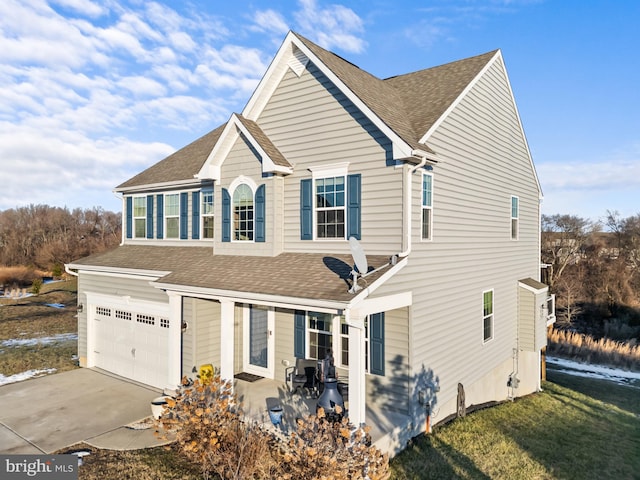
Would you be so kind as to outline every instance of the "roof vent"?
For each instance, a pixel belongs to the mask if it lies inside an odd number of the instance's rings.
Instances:
[[[297,76],[300,77],[305,69],[307,64],[309,60],[307,56],[299,49],[294,47],[293,50],[293,56],[289,59],[288,65]]]

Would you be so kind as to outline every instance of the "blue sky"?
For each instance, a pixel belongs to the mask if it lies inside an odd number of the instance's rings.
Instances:
[[[381,78],[418,70],[501,48],[544,193],[543,213],[569,213],[598,220],[610,209],[627,216],[640,212],[640,2],[583,0],[451,0],[419,1],[377,0],[338,2],[320,0],[228,1],[1,0],[0,13],[0,210],[38,203],[87,209],[96,205],[116,212],[122,207],[112,188],[227,120],[232,111],[241,111],[290,28]]]

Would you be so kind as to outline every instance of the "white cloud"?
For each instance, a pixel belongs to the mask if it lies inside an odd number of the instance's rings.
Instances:
[[[289,29],[289,28],[285,19],[280,13],[270,9],[266,10],[262,10],[256,11],[253,20],[256,24],[250,27],[250,28],[254,30],[273,33],[283,36]]]
[[[330,49],[337,48],[345,51],[358,53],[364,50],[366,42],[357,35],[364,31],[363,21],[353,10],[345,6],[333,4],[323,8],[319,6],[315,0],[299,0],[301,9],[294,12],[294,17],[298,27],[304,35],[308,36],[324,48]]]
[[[93,17],[97,17],[105,13],[105,9],[101,6],[90,0],[55,0],[55,4],[72,9],[87,16]]]

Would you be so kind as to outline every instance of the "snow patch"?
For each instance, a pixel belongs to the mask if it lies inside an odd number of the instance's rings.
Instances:
[[[571,375],[597,379],[609,380],[622,385],[629,385],[640,384],[640,372],[633,372],[605,366],[581,363],[576,361],[561,358],[546,356],[546,365],[552,370]]]
[[[31,370],[8,376],[0,375],[0,386],[4,385],[18,382],[37,377],[54,373],[57,370],[54,368],[48,368],[50,369]]]
[[[11,339],[0,341],[0,347],[9,347],[32,346],[39,344],[45,345],[53,343],[69,341],[78,339],[77,333],[64,333],[46,337],[19,339]]]

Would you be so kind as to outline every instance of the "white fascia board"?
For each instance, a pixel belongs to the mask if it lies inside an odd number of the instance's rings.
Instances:
[[[193,179],[158,183],[113,189],[112,193],[119,193],[125,195],[135,193],[146,193],[157,190],[166,190],[172,188],[182,190],[187,187],[199,188],[201,183],[199,179]]]
[[[466,87],[429,129],[419,141],[419,143],[426,144],[431,135],[435,132],[468,93],[476,84],[479,80],[493,64],[498,58],[501,58],[501,53],[499,49],[492,59],[488,61],[486,65],[483,68],[476,76]]]
[[[310,50],[290,30],[274,59],[242,113],[244,117],[254,120],[260,115],[288,68],[289,59],[293,56],[293,45],[306,55],[321,71],[358,109],[362,111],[373,124],[392,142],[394,158],[402,158],[410,156],[412,148],[388,126],[356,95]]]
[[[292,174],[293,170],[289,167],[287,167],[276,165],[259,143],[251,134],[234,113],[229,121],[233,121],[237,127],[249,141],[256,150],[262,156],[262,167],[263,173],[271,173],[275,172]]]
[[[351,310],[351,317],[364,318],[368,315],[392,310],[413,305],[412,296],[412,292],[409,291],[396,294],[374,298],[368,298],[360,302],[356,307]]]
[[[356,308],[364,300],[403,268],[408,262],[408,257],[404,257],[393,266],[370,285],[362,289],[361,293],[360,293],[353,298],[349,305],[350,308]]]
[[[207,298],[217,300],[226,300],[238,303],[245,303],[294,309],[299,309],[310,310],[329,313],[338,313],[349,307],[349,302],[299,298],[276,295],[262,294],[249,292],[229,291],[225,290],[164,283],[160,282],[152,282],[151,285],[155,288],[187,296],[201,298]]]
[[[105,276],[123,278],[133,278],[145,280],[155,280],[171,273],[170,271],[164,271],[144,270],[110,267],[79,265],[71,263],[67,265],[68,268],[77,270],[79,274],[83,274]]]
[[[197,178],[211,178],[216,181],[220,181],[220,169],[223,162],[229,153],[239,135],[237,128],[232,116],[230,120],[226,124],[218,140],[209,154],[200,170],[195,176]]]

